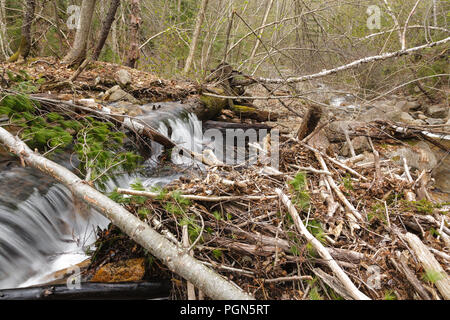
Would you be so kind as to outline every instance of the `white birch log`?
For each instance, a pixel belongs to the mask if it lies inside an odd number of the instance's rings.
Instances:
[[[407,233],[407,234],[403,236],[408,243],[422,265],[426,272],[438,273],[442,277],[436,281],[435,284],[439,291],[446,300],[450,300],[450,279],[442,267],[433,255],[417,236],[411,233]]]
[[[296,209],[292,203],[289,199],[280,189],[276,189],[276,192],[288,210],[293,219],[296,226],[298,230],[317,251],[321,257],[325,260],[327,264],[336,276],[340,281],[348,293],[353,299],[360,300],[370,300],[370,298],[363,293],[358,290],[347,275],[337,263],[333,258],[329,252],[307,229],[303,223]]]
[[[0,143],[6,146],[9,151],[17,155],[25,163],[51,176],[69,188],[75,196],[87,203],[106,217],[132,239],[146,249],[154,256],[162,261],[170,270],[191,282],[208,296],[213,299],[230,300],[235,299],[244,300],[253,299],[253,297],[247,294],[240,288],[228,281],[223,277],[205,266],[182,249],[176,246],[124,208],[93,188],[67,169],[53,162],[34,152],[22,141],[0,127]]]
[[[417,51],[436,46],[444,44],[450,41],[450,37],[448,37],[439,41],[429,43],[419,46],[403,50],[381,54],[376,56],[366,57],[338,67],[331,69],[324,70],[318,73],[303,76],[295,77],[290,77],[286,79],[272,78],[256,78],[257,82],[277,84],[292,83],[296,83],[310,80],[319,78],[333,74],[339,72],[351,69],[359,66],[363,64],[379,61],[410,54]]]

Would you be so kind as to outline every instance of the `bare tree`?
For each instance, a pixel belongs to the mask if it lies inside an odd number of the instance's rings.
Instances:
[[[31,48],[31,40],[32,42],[31,31],[32,24],[34,17],[36,4],[35,0],[26,0],[24,10],[24,19],[22,25],[21,39],[19,47],[15,53],[10,57],[9,62],[15,62],[21,59],[26,59],[30,52]]]
[[[72,48],[63,59],[62,62],[70,65],[78,64],[82,62],[86,57],[87,51],[87,45],[91,29],[92,19],[96,2],[96,0],[83,0],[80,13],[80,18],[77,31],[76,32],[74,43]]]
[[[141,17],[140,0],[130,0],[131,5],[130,26],[130,47],[128,56],[125,65],[132,68],[136,67],[137,60],[139,59],[139,29],[141,21]]]
[[[193,36],[191,43],[188,57],[186,61],[183,73],[186,74],[188,73],[191,67],[195,53],[198,43],[201,30],[209,0],[202,0],[201,7],[196,20],[196,24]]]
[[[115,16],[118,8],[120,4],[120,0],[111,0],[109,10],[103,22],[101,33],[96,46],[93,53],[92,60],[97,60],[100,55],[102,49],[107,39],[112,25],[115,19]]]
[[[12,52],[9,46],[7,39],[6,15],[6,0],[0,0],[0,54],[3,58],[7,59],[11,53],[12,55]]]

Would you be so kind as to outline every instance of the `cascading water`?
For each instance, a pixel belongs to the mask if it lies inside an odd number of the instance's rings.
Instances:
[[[21,168],[16,160],[10,165],[4,168],[0,167],[0,179],[2,187],[0,187],[0,289],[22,287],[38,284],[44,282],[48,274],[71,266],[88,258],[84,250],[95,241],[97,227],[103,228],[107,226],[108,220],[94,211],[77,214],[72,201],[72,195],[68,189],[33,169],[29,168]],[[160,123],[158,130],[185,148],[192,149],[201,147],[201,126],[196,116],[191,113],[180,118],[178,114],[174,114],[163,123]],[[173,171],[154,174],[155,170],[150,170],[151,175],[139,174],[118,176],[107,184],[110,192],[116,187],[126,188],[138,178],[142,181],[144,186],[165,185],[182,174]],[[163,149],[156,143],[152,143],[153,153],[151,158],[146,161],[145,165],[151,169],[158,168],[157,160]],[[172,159],[174,164],[180,165],[189,164],[182,156],[174,155]],[[2,160],[0,152],[0,165]],[[15,188],[15,192],[10,191]]]

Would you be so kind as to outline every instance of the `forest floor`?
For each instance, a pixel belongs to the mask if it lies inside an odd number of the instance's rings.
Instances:
[[[295,135],[303,117],[294,115],[275,100],[256,100],[254,106],[276,116],[277,120],[268,119],[264,123],[280,130],[279,169],[271,170],[266,158],[247,166],[212,166],[203,171],[190,172],[166,186],[156,197],[115,195],[126,208],[175,241],[193,243],[192,255],[259,299],[352,299],[351,294],[330,269],[330,261],[321,255],[320,250],[305,239],[286,203],[280,200],[278,189],[288,196],[309,232],[326,248],[334,260],[361,292],[373,299],[448,299],[450,259],[449,198],[442,183],[438,189],[432,182],[443,177],[435,177],[433,170],[445,160],[420,143],[427,141],[420,132],[426,130],[442,135],[449,132],[448,115],[431,125],[426,122],[395,122],[391,119],[362,119],[341,112],[325,114],[318,127],[323,129],[313,133],[308,141],[299,141]],[[71,84],[52,90],[53,85],[68,80],[74,71],[63,67],[54,60],[43,58],[34,60],[26,67],[13,64],[0,64],[0,84],[10,86],[7,70],[19,76],[24,69],[34,84],[40,78],[38,92],[79,103],[84,99],[95,99],[95,103],[101,104],[101,96],[120,81],[118,72],[125,69],[131,79],[122,88],[140,103],[182,100],[192,95],[201,94],[201,86],[188,81],[167,81],[144,72],[112,64],[97,62],[89,67]],[[187,299],[186,282],[132,241],[111,224],[108,229],[100,231],[90,263],[84,266],[84,276],[87,280],[105,282],[146,280],[166,278],[173,282],[172,299]],[[224,109],[217,120],[253,124],[259,122]],[[331,124],[346,122],[351,136],[351,144]],[[293,98],[287,105],[304,115],[307,109],[305,103]],[[388,105],[393,108],[402,102],[426,105],[413,99],[398,96]],[[441,152],[448,154],[448,143],[441,141],[434,145]],[[408,148],[419,154],[417,164],[405,153]],[[257,86],[246,92],[260,97],[264,92]],[[395,123],[407,127],[406,132],[397,132]],[[350,145],[355,148],[355,156],[351,156]],[[403,116],[401,106],[395,117]],[[382,108],[388,99],[376,106]],[[197,299],[202,299],[202,294],[197,291]],[[415,112],[412,105],[407,114]]]

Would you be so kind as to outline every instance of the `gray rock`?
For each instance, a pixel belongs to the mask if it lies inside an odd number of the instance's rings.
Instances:
[[[105,101],[113,102],[122,101],[126,101],[130,102],[134,104],[138,104],[140,102],[136,99],[130,94],[120,88],[120,86],[116,85],[105,92],[105,94],[103,98]]]
[[[421,141],[413,146],[409,147],[402,147],[389,153],[389,157],[393,160],[399,164],[402,164],[402,158],[405,157],[409,166],[418,170],[431,170],[437,165],[438,161],[434,153],[426,142]]]
[[[378,101],[374,103],[373,107],[360,115],[357,120],[362,121],[371,122],[369,121],[380,120],[389,120],[386,116],[387,113],[392,112],[396,110],[395,106],[391,104],[388,104],[384,101]]]
[[[441,104],[443,105],[438,105],[428,106],[426,110],[426,113],[429,117],[434,118],[446,118],[449,114],[449,107],[446,105],[445,105]]]
[[[120,70],[116,72],[115,77],[116,81],[121,87],[126,88],[131,82],[131,76],[129,72],[124,69],[120,69]]]
[[[361,136],[359,136],[352,139],[352,144],[356,154],[359,154],[364,152],[365,151],[371,150],[371,148],[367,137]],[[345,143],[345,144],[341,151],[341,155],[345,156],[346,157],[350,156],[350,152],[347,143]]]
[[[401,122],[406,124],[419,125],[423,123],[419,120],[414,119],[410,114],[405,112],[399,111],[394,111],[386,113],[385,116],[387,119],[396,122]]]
[[[445,123],[445,120],[443,119],[432,118],[428,118],[424,121],[428,124],[431,125],[440,125]]]

